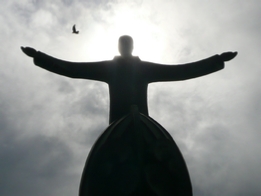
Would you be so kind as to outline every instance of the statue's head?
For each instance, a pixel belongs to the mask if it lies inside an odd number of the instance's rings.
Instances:
[[[132,56],[133,46],[133,41],[132,37],[127,35],[124,35],[119,38],[118,47],[119,51],[121,55],[121,56],[126,57]]]

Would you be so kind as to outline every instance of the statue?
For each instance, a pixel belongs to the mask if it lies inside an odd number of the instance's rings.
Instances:
[[[218,71],[224,68],[224,62],[231,60],[237,55],[237,52],[228,52],[213,56],[196,62],[179,65],[166,65],[143,61],[138,57],[132,56],[133,46],[133,41],[131,37],[126,35],[120,37],[118,46],[121,56],[115,56],[113,60],[94,62],[71,62],[60,60],[28,47],[21,47],[22,51],[34,60],[34,64],[47,70],[67,77],[97,80],[107,83],[109,87],[110,103],[109,126],[99,138],[93,146],[88,156],[82,176],[79,193],[80,196],[114,195],[129,196],[148,195],[152,196],[156,195],[163,196],[173,195],[192,196],[192,187],[185,162],[176,144],[170,135],[165,129],[149,116],[147,102],[147,88],[149,83],[164,81],[176,81],[189,79],[198,77]]]

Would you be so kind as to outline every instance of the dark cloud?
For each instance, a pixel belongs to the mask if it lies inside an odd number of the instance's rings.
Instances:
[[[35,195],[54,195],[58,187],[59,189],[63,188],[72,193],[76,191],[65,188],[68,186],[75,189],[77,187],[72,187],[73,179],[77,181],[77,176],[76,176],[70,172],[70,168],[73,167],[72,160],[73,155],[70,149],[62,142],[57,138],[52,138],[44,136],[40,136],[27,138],[18,138],[15,134],[10,137],[6,137],[4,142],[1,142],[0,158],[1,160],[0,164],[1,170],[1,181],[2,187],[0,191],[1,195],[15,195],[19,192],[19,195],[28,195],[28,193]]]

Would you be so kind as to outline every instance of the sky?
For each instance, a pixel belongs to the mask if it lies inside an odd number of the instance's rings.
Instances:
[[[0,26],[1,55],[0,62],[0,195],[5,196],[21,195],[52,196],[66,196],[77,195],[82,171],[89,151],[95,141],[108,125],[109,102],[107,84],[95,81],[67,78],[44,70],[34,65],[33,60],[20,51],[20,46],[29,46],[60,59],[76,62],[110,60],[118,54],[117,43],[119,36],[127,34],[134,38],[134,54],[142,60],[173,65],[196,61],[229,51],[238,51],[238,56],[225,64],[225,69],[199,78],[177,82],[169,82],[150,84],[148,92],[149,115],[168,130],[178,145],[187,163],[195,196],[261,196],[261,141],[261,101],[261,70],[260,66],[261,42],[261,1],[257,0],[211,0],[195,0],[191,1],[177,0],[95,0],[86,1],[60,0],[55,1],[25,0],[0,0]],[[71,28],[75,24],[80,33],[76,35],[71,33]]]

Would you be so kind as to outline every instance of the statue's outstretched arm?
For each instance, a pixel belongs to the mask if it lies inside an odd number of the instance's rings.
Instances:
[[[107,82],[108,80],[109,71],[108,67],[109,61],[93,62],[82,63],[80,62],[70,62],[62,60],[55,58],[29,47],[21,47],[22,50],[25,54],[34,59],[34,64],[49,71],[65,76],[73,78],[77,78],[90,79]]]
[[[148,82],[170,81],[174,81],[190,79],[193,78],[198,77],[209,74],[222,69],[224,68],[224,62],[227,61],[232,60],[237,54],[237,52],[227,52],[220,55],[215,55],[206,59],[191,63],[184,64],[178,65],[165,65],[152,63],[148,62],[144,62],[144,63],[149,65],[146,66],[147,71],[146,74],[148,78]]]

